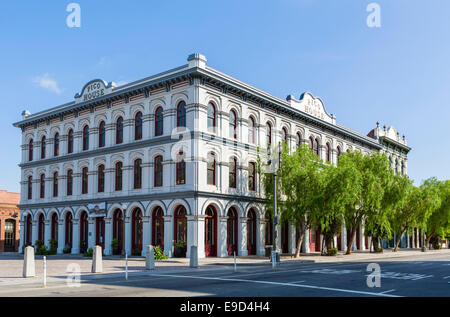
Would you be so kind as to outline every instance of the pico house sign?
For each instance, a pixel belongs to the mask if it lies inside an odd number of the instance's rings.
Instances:
[[[308,92],[304,92],[297,101],[291,94],[286,98],[287,102],[293,107],[299,110],[317,118],[330,123],[334,124],[336,123],[336,119],[334,115],[330,115],[325,109],[323,102],[320,98],[314,96]]]
[[[75,95],[75,102],[84,102],[96,99],[102,97],[107,94],[111,92],[115,85],[113,82],[108,83],[100,79],[96,79],[89,82],[85,85],[81,91],[82,92]]]

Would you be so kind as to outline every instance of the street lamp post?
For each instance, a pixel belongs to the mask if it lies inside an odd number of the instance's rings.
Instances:
[[[273,175],[273,238],[272,261],[274,267],[276,262],[277,264],[280,258],[279,257],[280,252],[278,248],[278,232],[277,227],[278,229],[279,218],[277,210],[277,167],[275,162],[272,162],[271,155],[271,149],[269,144],[267,153],[269,157],[268,165],[272,165]],[[278,170],[281,166],[281,144],[279,141],[278,146]]]

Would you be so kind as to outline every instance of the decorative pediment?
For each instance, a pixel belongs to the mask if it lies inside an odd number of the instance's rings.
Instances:
[[[108,83],[101,79],[94,79],[85,84],[82,89],[81,93],[77,93],[74,98],[75,98],[76,103],[88,101],[98,98],[102,97],[107,94],[111,92],[116,85],[112,82]]]
[[[291,94],[286,99],[291,106],[297,109],[310,115],[330,123],[335,124],[335,116],[328,114],[324,106],[323,101],[318,97],[314,97],[310,92],[304,92],[297,101]]]

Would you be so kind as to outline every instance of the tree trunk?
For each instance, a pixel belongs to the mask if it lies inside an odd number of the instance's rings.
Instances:
[[[425,245],[428,249],[428,247],[430,243],[430,241],[433,236],[433,235],[430,234],[430,235],[426,237],[426,241]]]
[[[346,255],[350,255],[352,252],[352,248],[353,242],[355,238],[356,229],[355,228],[351,228],[353,229],[350,232],[350,238],[349,240],[347,236],[347,248]]]
[[[373,248],[375,252],[376,248],[377,250],[379,246],[379,242],[378,238],[376,238],[372,237]]]
[[[299,237],[297,241],[297,249],[295,254],[295,258],[299,258],[303,241],[305,233],[305,230],[303,230],[303,226],[301,225],[297,226],[299,227],[300,233]]]
[[[402,236],[405,231],[405,229],[401,231],[397,239],[395,247],[393,251],[393,252],[397,252],[398,250],[399,245],[401,241]]]

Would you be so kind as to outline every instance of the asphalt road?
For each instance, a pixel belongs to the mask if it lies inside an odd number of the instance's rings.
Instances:
[[[104,296],[108,297],[119,296],[160,296],[173,296],[191,297],[200,296],[239,297],[348,297],[393,297],[416,296],[421,297],[438,296],[450,297],[450,255],[432,255],[383,259],[377,260],[380,270],[380,286],[369,287],[367,283],[368,275],[372,273],[368,280],[376,282],[376,272],[366,270],[370,262],[320,263],[283,263],[274,271],[270,265],[240,265],[236,273],[229,265],[217,265],[213,267],[195,269],[182,272],[150,272],[130,274],[126,281],[123,274],[111,276],[82,276],[79,287],[69,287],[65,279],[49,279],[45,289],[40,284],[32,283],[0,285],[0,296],[85,296],[89,297]]]

